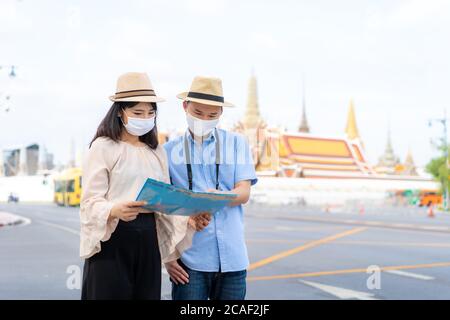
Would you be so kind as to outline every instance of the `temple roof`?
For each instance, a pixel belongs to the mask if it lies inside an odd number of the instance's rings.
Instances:
[[[353,142],[346,138],[322,137],[303,134],[286,133],[280,136],[279,153],[280,159],[280,163],[284,165],[295,164],[302,168],[304,176],[317,176],[330,175],[334,176],[349,175],[374,174],[372,167],[368,164],[363,150],[359,142]]]

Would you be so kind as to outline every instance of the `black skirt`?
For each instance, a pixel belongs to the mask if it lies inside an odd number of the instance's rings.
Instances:
[[[109,240],[101,243],[101,251],[85,260],[83,275],[82,292],[81,300],[104,299],[119,299],[123,300],[136,299],[146,299],[159,300],[161,296],[161,259],[158,244],[154,214],[139,214],[137,218],[130,222],[120,221],[116,229]]]

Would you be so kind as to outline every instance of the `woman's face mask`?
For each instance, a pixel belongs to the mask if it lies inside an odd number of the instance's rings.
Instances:
[[[122,122],[128,133],[135,136],[142,136],[146,134],[152,130],[154,128],[155,124],[155,116],[148,118],[142,119],[144,118],[136,118],[130,117],[127,115],[128,122],[126,125],[123,121],[121,117]],[[123,115],[126,112],[122,109]]]

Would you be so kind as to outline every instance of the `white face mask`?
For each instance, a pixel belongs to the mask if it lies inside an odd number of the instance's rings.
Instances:
[[[134,118],[130,117],[127,115],[128,122],[126,125],[123,121],[121,117],[122,122],[128,133],[135,136],[142,136],[146,134],[152,130],[154,128],[155,124],[155,116],[148,118],[144,119],[140,118]],[[123,111],[122,109],[123,113],[125,113],[124,109]]]
[[[219,119],[209,120],[204,120],[197,118],[193,116],[188,112],[186,110],[186,115],[188,126],[192,133],[196,136],[202,137],[207,135],[212,132],[212,131],[217,125],[219,121]]]

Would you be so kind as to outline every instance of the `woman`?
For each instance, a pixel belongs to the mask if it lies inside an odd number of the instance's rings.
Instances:
[[[159,146],[156,123],[157,102],[165,101],[156,96],[150,81],[145,73],[126,73],[118,78],[116,94],[110,98],[114,103],[98,128],[95,136],[91,143],[83,169],[83,190],[80,208],[81,231],[80,256],[85,259],[82,293],[82,299],[160,299],[161,289],[161,259],[165,262],[177,259],[183,251],[190,246],[195,229],[200,230],[208,224],[208,215],[192,218],[169,216],[143,209],[145,202],[134,202],[137,193],[148,177],[169,183],[167,158],[163,148]]]

